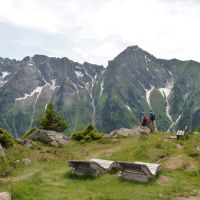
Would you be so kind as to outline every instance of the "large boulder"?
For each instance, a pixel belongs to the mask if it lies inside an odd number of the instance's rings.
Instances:
[[[4,158],[5,156],[4,148],[2,146],[0,142],[0,158]]]
[[[139,126],[136,126],[131,129],[123,128],[118,129],[120,130],[115,130],[111,132],[108,136],[109,137],[121,137],[119,136],[125,137],[133,135],[139,135],[139,134],[144,132],[145,131],[147,133],[151,132],[150,131],[150,129],[146,127],[145,130],[143,129]]]
[[[0,200],[11,200],[11,194],[7,192],[4,192],[0,193]]]
[[[61,146],[65,145],[69,142],[70,138],[64,135],[63,133],[59,133],[54,131],[49,131],[40,129],[36,129],[32,131],[27,137],[27,139],[29,139],[35,141],[40,141],[44,143],[51,144],[49,145],[56,144],[58,145],[52,145],[55,146]]]

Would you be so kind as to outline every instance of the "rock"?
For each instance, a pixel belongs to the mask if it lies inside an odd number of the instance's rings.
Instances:
[[[28,139],[24,139],[23,144],[24,146],[28,147],[32,147],[34,145],[32,140]]]
[[[0,193],[0,200],[11,200],[11,194],[7,192],[4,192]]]
[[[110,141],[113,142],[118,142],[120,140],[115,138],[114,138]]]
[[[57,141],[53,141],[49,143],[51,144],[51,145],[55,147],[59,147],[59,145]]]
[[[140,127],[140,126],[136,126],[131,129],[123,128],[118,129],[120,130],[116,130],[112,131],[109,135],[106,136],[109,137],[114,137],[114,138],[119,136],[120,138],[120,136],[125,137],[132,135],[138,135],[142,132],[145,130]],[[146,128],[145,131],[147,133],[151,132],[150,131],[150,129],[148,128]]]
[[[16,141],[15,142],[18,144],[23,145],[23,140],[19,138],[14,140]]]
[[[200,145],[194,148],[192,149],[195,151],[200,151]]]
[[[26,166],[31,164],[31,160],[27,158],[23,159],[22,160],[22,161]]]
[[[27,138],[27,139],[35,141],[41,141],[41,142],[49,144],[57,147],[60,146],[68,144],[68,143],[70,140],[70,138],[66,136],[62,133],[59,133],[54,131],[50,131],[38,129],[36,129],[32,131]]]
[[[15,162],[14,160],[14,166],[17,167],[20,165],[20,160],[16,160]]]
[[[4,158],[5,156],[4,148],[2,146],[0,142],[0,158]]]
[[[34,144],[32,140],[25,138],[27,139],[21,140],[23,139],[16,139],[16,142],[21,145],[28,147],[32,147]]]

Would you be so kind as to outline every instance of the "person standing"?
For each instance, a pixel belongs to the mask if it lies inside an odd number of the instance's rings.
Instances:
[[[142,113],[141,126],[144,127],[146,127],[148,124],[149,118],[143,111]]]
[[[149,120],[149,118],[143,111],[141,121],[141,126],[140,135],[141,139],[145,139],[145,138],[147,134],[148,128],[147,127]]]
[[[150,118],[149,123],[149,125],[152,133],[153,132],[154,132],[156,128],[156,124],[155,121],[156,117],[155,114],[151,108],[149,115],[149,120]]]

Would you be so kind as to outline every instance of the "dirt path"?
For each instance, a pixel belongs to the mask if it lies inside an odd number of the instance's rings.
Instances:
[[[30,172],[32,173],[24,174],[26,175],[12,177],[0,178],[0,182],[15,182],[19,181],[24,180],[36,174],[38,172]]]

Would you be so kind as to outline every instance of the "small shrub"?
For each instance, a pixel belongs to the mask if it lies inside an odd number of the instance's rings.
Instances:
[[[47,106],[46,110],[44,112],[43,116],[42,116],[37,119],[37,123],[38,123],[40,129],[47,130],[53,130],[59,132],[63,132],[68,127],[67,123],[62,115],[59,114],[54,108],[53,104],[49,103]]]
[[[200,132],[200,126],[195,130],[198,132]]]
[[[81,143],[90,142],[94,140],[98,140],[102,138],[103,134],[94,129],[95,128],[91,125],[88,125],[84,130],[78,131],[73,133],[72,135],[72,139],[77,140],[75,141],[80,141]]]
[[[7,148],[11,146],[13,146],[14,142],[14,139],[10,133],[9,133],[5,130],[1,128],[0,129],[0,141],[1,145],[5,148]]]

